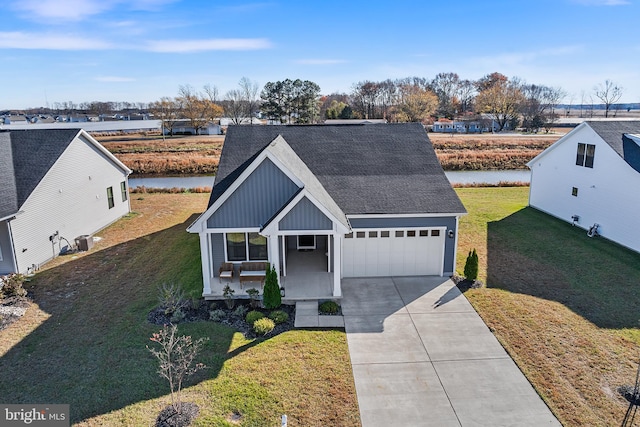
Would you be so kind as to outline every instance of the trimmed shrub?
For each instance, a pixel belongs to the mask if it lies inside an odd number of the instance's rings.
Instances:
[[[274,321],[268,318],[263,318],[256,320],[253,324],[253,328],[254,332],[258,335],[264,335],[272,331],[275,327]]]
[[[289,315],[285,312],[281,310],[275,310],[270,313],[268,317],[269,318],[275,322],[275,324],[280,324],[288,321],[289,319]]]
[[[248,324],[254,324],[256,321],[265,317],[263,313],[258,311],[252,310],[246,315],[245,319]]]
[[[265,308],[270,309],[276,309],[280,307],[281,303],[281,298],[277,274],[275,270],[272,266],[269,266],[266,273],[265,283],[263,293],[263,303]]]
[[[186,315],[184,311],[180,308],[173,312],[170,318],[170,322],[174,324],[178,323],[185,319]]]
[[[158,299],[160,307],[164,308],[164,314],[168,316],[172,315],[177,311],[187,307],[189,303],[185,296],[184,292],[178,284],[172,283],[163,283],[159,288],[159,292]]]
[[[470,281],[476,281],[478,274],[478,266],[479,262],[477,254],[475,248],[471,251],[470,251],[465,262],[464,273],[465,278]]]
[[[325,301],[319,305],[319,311],[324,314],[337,314],[339,310],[339,306],[336,302],[332,301]]]
[[[243,305],[240,305],[236,307],[232,314],[235,316],[239,317],[244,318],[248,310],[248,308],[247,307]]]
[[[214,309],[209,312],[209,318],[211,321],[218,322],[225,316],[225,314],[224,310],[220,309]]]

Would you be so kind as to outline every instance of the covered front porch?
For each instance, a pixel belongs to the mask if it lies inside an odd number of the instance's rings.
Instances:
[[[272,265],[276,266],[279,276],[279,286],[284,289],[283,303],[292,303],[303,300],[324,300],[341,298],[340,279],[338,275],[338,287],[334,286],[337,275],[332,265],[333,257],[329,245],[336,240],[329,235],[315,235],[315,244],[313,248],[310,246],[300,247],[297,236],[288,235],[271,237],[278,242],[278,251],[275,257],[271,252],[269,257]],[[210,277],[210,291],[203,295],[208,300],[224,300],[224,288],[228,285],[234,292],[233,297],[239,299],[248,299],[247,289],[257,288],[262,296],[264,284],[258,281],[253,282],[245,281],[241,283],[238,270],[240,265],[235,265],[233,276],[230,278]]]

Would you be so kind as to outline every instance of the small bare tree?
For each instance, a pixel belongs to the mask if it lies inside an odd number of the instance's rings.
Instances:
[[[608,114],[611,107],[614,104],[620,99],[623,93],[623,89],[615,83],[607,79],[604,84],[600,84],[594,88],[594,92],[596,97],[602,101],[605,106],[605,117],[608,117]]]
[[[205,368],[205,364],[195,363],[195,358],[207,339],[203,338],[194,341],[190,336],[177,336],[177,325],[165,325],[162,330],[153,334],[150,340],[160,345],[159,349],[147,346],[147,349],[159,360],[158,374],[162,377],[168,380],[171,392],[171,404],[176,413],[180,414],[182,410],[181,393],[183,382],[186,378],[201,369]]]

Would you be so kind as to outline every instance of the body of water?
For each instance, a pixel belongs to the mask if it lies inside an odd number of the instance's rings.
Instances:
[[[499,170],[497,171],[451,171],[445,172],[448,178],[452,184],[468,184],[477,183],[496,184],[500,182],[530,182],[530,170]],[[129,178],[129,187],[134,188],[140,186],[144,186],[148,188],[171,188],[175,187],[182,188],[207,187],[213,187],[214,176],[192,176],[190,177],[162,177],[140,178]]]
[[[129,178],[129,187],[132,188],[143,186],[147,188],[171,188],[175,187],[182,188],[209,187],[213,187],[214,176],[189,176],[185,177],[159,177],[137,178]]]
[[[497,184],[500,182],[530,182],[530,170],[490,170],[488,171],[449,171],[445,172],[449,180],[453,184],[471,184],[475,183],[482,184]]]

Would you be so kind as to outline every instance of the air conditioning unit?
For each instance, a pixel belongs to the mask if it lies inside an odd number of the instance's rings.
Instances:
[[[75,239],[75,244],[79,251],[86,251],[90,250],[93,246],[94,240],[93,242],[93,237],[89,235],[81,235]]]

